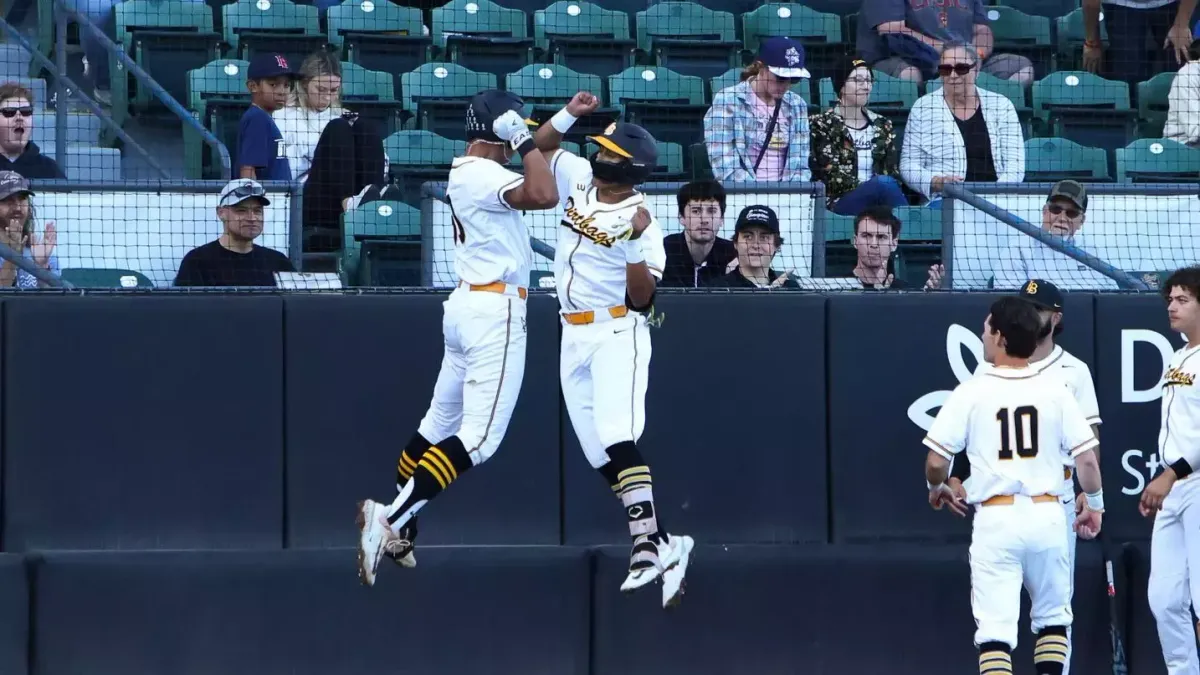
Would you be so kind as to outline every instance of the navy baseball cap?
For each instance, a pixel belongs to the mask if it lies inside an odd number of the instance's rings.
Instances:
[[[0,171],[0,200],[6,199],[17,194],[26,194],[31,196],[35,194],[31,188],[28,180],[16,172],[10,171]]]
[[[773,75],[786,79],[810,78],[810,74],[805,65],[805,49],[798,41],[785,37],[771,37],[763,40],[761,44],[758,57]]]
[[[1063,296],[1057,287],[1050,282],[1040,279],[1033,279],[1026,282],[1022,287],[1019,296],[1030,301],[1040,308],[1056,311],[1063,311]]]
[[[285,56],[277,53],[257,54],[249,63],[247,74],[248,80],[256,80],[281,76],[294,76],[295,72]]]
[[[744,208],[739,215],[735,225],[735,234],[747,229],[758,227],[764,228],[775,234],[780,234],[780,225],[777,215],[774,210],[764,205],[752,205]]]

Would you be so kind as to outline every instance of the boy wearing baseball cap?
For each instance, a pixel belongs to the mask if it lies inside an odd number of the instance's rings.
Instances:
[[[250,179],[291,181],[292,175],[282,134],[272,117],[272,113],[286,106],[291,81],[296,75],[285,57],[276,53],[256,55],[250,62],[247,73],[247,87],[251,94],[251,106],[240,120],[235,175]]]
[[[798,283],[790,277],[789,273],[779,274],[769,267],[783,241],[777,216],[771,208],[761,205],[751,205],[742,210],[736,222],[733,239],[737,253],[737,265],[733,271],[710,282],[709,287],[740,288],[762,288],[771,289],[781,288],[799,289]]]

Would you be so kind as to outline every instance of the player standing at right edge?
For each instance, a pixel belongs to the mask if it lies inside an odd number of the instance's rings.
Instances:
[[[666,533],[653,500],[651,472],[637,445],[644,429],[651,343],[646,313],[652,308],[657,280],[662,277],[665,260],[662,230],[643,205],[646,199],[635,187],[648,179],[657,162],[656,140],[643,128],[622,122],[611,124],[603,135],[587,138],[600,147],[589,161],[559,148],[562,138],[579,116],[592,112],[600,102],[594,95],[582,91],[536,132],[536,143],[549,159],[564,210],[555,255],[555,273],[562,325],[560,380],[570,419],[588,461],[600,473],[624,505],[633,544],[629,573],[620,590],[629,593],[662,578],[662,607],[670,607],[679,602],[693,545],[692,537]]]
[[[1011,652],[1017,645],[1022,586],[1028,590],[1032,600],[1031,623],[1037,638],[1033,652],[1037,675],[1061,675],[1067,658],[1067,632],[1073,618],[1071,603],[1072,570],[1069,566],[1067,516],[1061,504],[1065,458],[1073,457],[1088,504],[1076,520],[1076,531],[1088,540],[1098,534],[1104,505],[1096,439],[1069,391],[1058,378],[1028,364],[1043,326],[1035,307],[1023,298],[1005,297],[993,303],[983,331],[984,358],[993,366],[956,387],[941,408],[923,443],[929,448],[925,469],[932,505],[937,509],[957,498],[945,482],[953,457],[965,449],[974,474],[966,484],[967,503],[976,506],[970,551],[972,609],[977,625],[975,636],[981,675],[1011,675]]]
[[[1147,592],[1149,604],[1155,619],[1168,675],[1196,675],[1200,672],[1191,607],[1200,608],[1200,479],[1192,477],[1193,469],[1200,466],[1200,370],[1200,290],[1200,265],[1174,271],[1162,287],[1172,331],[1184,333],[1188,344],[1174,353],[1164,375],[1158,453],[1164,469],[1143,491],[1139,506],[1142,516],[1154,516],[1151,546],[1151,568]]]

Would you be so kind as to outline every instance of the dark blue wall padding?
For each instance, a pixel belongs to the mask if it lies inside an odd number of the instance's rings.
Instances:
[[[446,293],[353,297],[289,296],[286,302],[287,354],[287,524],[290,547],[352,546],[355,542],[354,503],[367,497],[390,503],[396,495],[395,479],[397,459],[428,408],[442,357],[442,306]],[[536,295],[527,300],[528,341],[525,376],[514,415],[502,444],[492,458],[456,483],[420,514],[420,544],[560,544],[560,469],[557,316],[555,299]]]
[[[780,673],[823,672],[928,674],[930,670],[968,672],[977,667],[966,546],[926,547],[739,547],[705,546],[697,549],[682,604],[673,611],[661,610],[661,588],[654,584],[626,598],[617,590],[627,570],[627,550],[606,548],[598,557],[595,590],[594,675],[649,675],[657,673]],[[1076,612],[1085,616],[1076,647],[1078,672],[1092,673],[1098,640],[1108,638],[1096,628],[1108,625],[1101,612],[1103,596],[1084,592],[1075,598]],[[1032,673],[1032,636],[1029,632],[1026,608],[1014,662],[1017,673]],[[1085,551],[1080,559],[1080,584],[1091,589],[1102,570]]]
[[[24,675],[27,671],[29,639],[29,595],[25,563],[20,555],[0,555],[0,673],[15,675]]]
[[[923,498],[897,498],[901,494],[913,494],[901,486],[909,485],[923,491],[924,430],[910,419],[910,407],[935,417],[938,409],[916,404],[930,393],[951,391],[960,383],[949,359],[960,359],[969,374],[978,366],[974,355],[960,344],[979,344],[984,321],[998,294],[955,294],[909,295],[902,298],[880,294],[843,294],[829,298],[828,350],[831,483],[834,541],[851,543],[875,540],[948,539],[965,541],[969,532],[958,519],[930,509]],[[1072,294],[1065,299],[1064,330],[1060,344],[1083,361],[1090,362],[1092,355],[1092,295]]]
[[[362,673],[540,675],[587,675],[589,563],[586,552],[572,548],[423,548],[415,570],[383,569],[374,589],[358,586],[353,549],[264,553],[102,553],[49,555],[37,571],[36,649],[39,675],[347,675]]]
[[[279,297],[171,297],[121,297],[23,298],[5,302],[5,549],[276,548],[282,545],[283,425],[283,303]]]
[[[687,295],[662,293],[656,306],[666,317],[661,327],[652,330],[652,356],[646,405],[646,427],[638,446],[653,472],[656,503],[668,531],[692,534],[699,540],[729,543],[824,542],[827,538],[824,323],[824,298],[810,295]],[[609,486],[585,459],[564,407],[563,414],[565,539],[571,545],[628,542],[626,519]]]

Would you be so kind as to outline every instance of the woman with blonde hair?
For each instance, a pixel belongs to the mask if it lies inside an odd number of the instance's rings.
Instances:
[[[341,105],[342,69],[335,52],[325,49],[310,54],[301,65],[286,107],[275,112],[273,117],[282,134],[293,178],[305,184],[302,205],[306,250],[338,250],[341,245],[341,215],[363,203],[385,198],[387,163],[381,136],[372,125]]]

